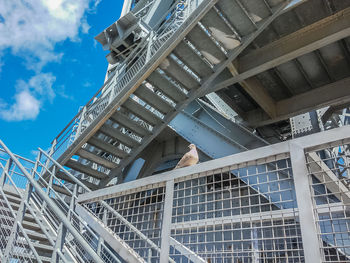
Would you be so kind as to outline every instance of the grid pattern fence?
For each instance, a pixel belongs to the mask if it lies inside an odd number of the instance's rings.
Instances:
[[[350,191],[349,184],[350,180],[349,165],[350,156],[349,151],[349,141],[341,141],[316,149],[310,149],[306,154],[310,187],[314,206],[314,212],[317,228],[317,233],[320,249],[323,256],[323,262],[349,262],[350,248],[350,213],[349,209],[350,201]]]
[[[203,263],[250,262],[254,263],[305,262],[350,262],[349,212],[348,207],[350,201],[348,149],[350,126],[336,129],[249,151],[204,163],[191,167],[175,170],[115,186],[99,191],[81,195],[78,201],[92,216],[117,236],[124,240],[147,262],[199,262]],[[106,202],[113,211],[104,208]]]

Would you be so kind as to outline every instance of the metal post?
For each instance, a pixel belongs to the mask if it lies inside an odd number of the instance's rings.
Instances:
[[[82,124],[85,118],[86,108],[86,106],[84,106],[84,107],[81,114],[78,127],[77,130],[74,140],[76,140],[79,136],[81,132],[82,126]]]
[[[318,235],[317,234],[316,223],[313,211],[313,205],[311,192],[309,183],[308,172],[305,156],[304,150],[302,146],[292,141],[289,143],[291,160],[296,194],[297,203],[299,212],[299,216],[301,231],[305,261],[307,263],[312,263],[321,262],[321,258]]]
[[[60,223],[59,229],[58,230],[57,237],[54,248],[54,253],[53,251],[51,262],[56,262],[58,263],[60,258],[58,252],[58,251],[62,251],[65,243],[65,238],[67,231],[66,227],[62,224],[64,223]]]
[[[6,163],[0,178],[0,187],[2,188],[4,185],[6,181],[6,175],[10,173],[10,169],[12,165],[12,160],[10,159],[8,159]]]
[[[161,241],[160,263],[161,262],[168,262],[169,258],[170,238],[171,230],[172,210],[173,206],[174,184],[174,180],[170,180],[166,182],[165,196],[163,218],[162,224]]]
[[[63,250],[65,242],[66,235],[67,233],[67,228],[62,224],[64,223],[60,223],[54,248],[54,252],[52,256],[52,262],[59,262],[60,257],[58,252]],[[71,215],[74,210],[77,193],[77,185],[75,185],[74,188],[72,196],[70,202],[70,207],[67,216],[68,220],[71,220]],[[51,180],[50,180],[51,182],[53,181]]]
[[[4,256],[3,259],[6,263],[9,259],[12,248],[13,243],[17,240],[18,233],[20,229],[19,225],[22,223],[26,210],[26,203],[29,202],[29,201],[31,194],[33,188],[32,187],[29,183],[27,183],[25,192],[18,209],[17,214],[14,220],[14,224],[12,228],[10,236],[4,252]]]
[[[103,242],[104,241],[101,235],[99,235],[97,250],[97,254],[100,255]],[[107,210],[106,208],[102,208],[104,209],[103,212],[103,217],[102,221],[107,227]]]
[[[41,186],[32,178],[28,172],[23,166],[0,139],[0,144],[13,160],[21,171],[28,179],[30,183],[38,194],[43,200],[47,202],[47,204],[53,211],[61,221],[67,229],[75,238],[78,243],[83,247],[87,254],[89,254],[94,262],[103,262],[102,260],[96,253],[92,248],[84,239],[80,233],[78,232],[67,218],[66,216],[57,206],[46,194],[41,188]]]
[[[48,185],[46,189],[46,193],[49,198],[50,196],[50,190],[52,187],[54,174],[56,170],[56,168],[57,167],[53,166],[51,174],[50,172],[51,171],[49,171],[45,169],[47,171],[48,171],[48,172],[50,176]],[[47,205],[45,201],[43,201],[43,203],[41,207],[41,212],[45,211]]]
[[[147,45],[146,64],[149,61],[152,56],[151,51],[152,53],[152,49],[151,49],[153,41],[154,31],[151,31],[149,34],[149,41]]]

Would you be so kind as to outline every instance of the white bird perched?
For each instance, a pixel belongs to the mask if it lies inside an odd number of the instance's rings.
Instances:
[[[197,147],[193,144],[191,144],[188,146],[190,149],[190,151],[185,154],[184,155],[178,163],[174,169],[182,168],[183,167],[191,166],[197,164],[199,160],[198,154],[196,148]]]

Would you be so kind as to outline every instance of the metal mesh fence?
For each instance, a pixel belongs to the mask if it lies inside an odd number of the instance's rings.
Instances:
[[[174,194],[172,218],[173,223],[171,234],[173,239],[170,254],[176,262],[185,262],[189,259],[204,262],[303,262],[303,252],[301,234],[290,162],[289,158],[266,163],[258,163],[250,165],[242,164],[236,167],[226,167],[219,171],[209,171],[203,174],[193,175],[176,180]]]
[[[306,156],[311,190],[314,206],[314,213],[317,227],[317,231],[322,257],[322,262],[350,262],[350,213],[348,209],[350,204],[349,171],[349,144],[344,143],[340,143],[335,145],[330,145],[316,151],[307,151]]]

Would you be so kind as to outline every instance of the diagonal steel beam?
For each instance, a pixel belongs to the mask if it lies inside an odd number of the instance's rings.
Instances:
[[[217,84],[207,92],[213,92],[242,81],[248,78],[287,62],[305,54],[309,53],[349,36],[350,36],[350,7],[335,14],[303,28],[291,34],[273,42],[240,58],[238,58],[236,62],[238,66],[238,75]]]
[[[277,111],[277,116],[272,119],[268,116],[261,110],[254,110],[246,113],[246,119],[248,123],[252,126],[257,127],[270,124],[279,121],[307,112],[311,110],[328,106],[337,105],[344,105],[350,103],[350,91],[348,88],[350,84],[350,77],[326,85],[284,100],[278,101],[276,105]]]
[[[111,171],[110,176],[107,180],[101,181],[99,186],[102,187],[106,185],[113,177],[119,176],[118,179],[119,183],[123,181],[121,170],[127,165],[138,156],[139,153],[153,140],[157,137],[160,133],[177,114],[184,109],[185,109],[190,102],[199,97],[201,97],[208,93],[212,86],[212,83],[219,74],[250,44],[275,20],[291,1],[289,0],[281,3],[275,10],[274,8],[274,13],[259,24],[257,30],[249,35],[245,39],[240,46],[233,50],[229,53],[226,60],[219,64],[214,68],[214,74],[213,74],[203,81],[203,83],[199,89],[195,90],[190,93],[188,98],[172,113],[167,115],[167,117],[162,121],[164,121],[153,134],[143,141],[141,146],[131,154],[128,158],[124,160],[123,165]],[[188,33],[193,26],[195,26],[193,22],[188,30]],[[207,12],[211,8],[205,7]],[[178,42],[182,40],[182,36],[181,39],[175,40]],[[201,17],[205,15],[205,13],[201,13]],[[213,5],[217,1],[210,3]],[[168,50],[168,54],[172,51]],[[172,41],[172,38],[168,39]]]

